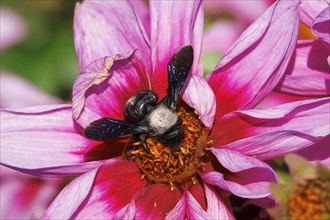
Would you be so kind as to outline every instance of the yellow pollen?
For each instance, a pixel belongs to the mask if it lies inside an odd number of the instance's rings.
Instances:
[[[197,171],[202,161],[201,157],[205,154],[204,150],[207,146],[207,134],[202,123],[198,120],[198,116],[193,113],[179,112],[178,115],[182,121],[182,127],[184,131],[184,138],[179,146],[173,149],[165,146],[156,139],[150,136],[145,140],[150,153],[147,153],[140,142],[135,142],[129,145],[129,159],[134,160],[144,175],[152,182],[166,182],[171,184],[171,190],[173,190],[173,183],[183,183],[191,178]]]
[[[290,197],[288,203],[288,216],[293,219],[323,219],[325,216],[330,215],[330,180],[318,179],[310,179],[303,182],[299,183],[297,187],[293,193]]]

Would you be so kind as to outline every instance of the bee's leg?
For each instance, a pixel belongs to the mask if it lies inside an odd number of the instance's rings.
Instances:
[[[147,134],[145,133],[141,133],[143,134],[139,134],[138,137],[141,142],[142,145],[144,149],[147,153],[150,153],[150,151],[147,145],[146,140]]]

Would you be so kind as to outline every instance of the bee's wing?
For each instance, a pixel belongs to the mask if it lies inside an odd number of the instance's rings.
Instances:
[[[192,65],[193,61],[193,49],[191,45],[186,45],[179,49],[171,58],[168,64],[168,90],[167,103],[169,108],[175,109],[176,107],[176,103],[179,96],[182,88],[188,75]]]
[[[102,118],[100,119],[95,121],[91,123],[84,129],[83,134],[88,138],[94,140],[106,140],[115,138],[128,135],[131,134],[143,133],[148,131],[147,126],[146,126],[142,124],[130,122],[108,118]]]

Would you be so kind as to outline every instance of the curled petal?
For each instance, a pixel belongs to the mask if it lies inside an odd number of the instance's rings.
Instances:
[[[329,6],[328,0],[321,0],[315,1],[305,0],[301,0],[301,3],[300,8],[301,6],[300,14],[300,18],[307,26],[311,27],[314,20],[319,14],[323,10],[327,7]]]
[[[140,172],[136,166],[135,163],[118,159],[113,159],[106,164],[99,168],[99,170],[96,176],[88,197],[86,199],[76,212],[73,218],[76,219],[111,219],[115,217],[125,216],[131,216],[134,209],[132,201],[136,194],[145,188],[146,181],[142,179]]]
[[[200,119],[205,126],[210,129],[212,126],[214,121],[216,109],[215,97],[213,92],[203,77],[198,75],[192,75],[189,80],[189,84],[187,86],[183,95],[183,99],[190,107],[194,108]]]
[[[50,206],[42,216],[41,219],[71,219],[75,213],[90,193],[91,188],[94,181],[95,176],[97,172],[98,168],[96,168],[88,172],[73,180],[70,184],[65,187],[52,203]]]
[[[246,155],[254,156],[260,159],[271,159],[282,155],[289,152],[300,150],[317,142],[329,134],[330,108],[330,99],[327,98],[288,103],[268,109],[257,109],[233,112],[224,117],[216,123],[217,126],[213,128],[210,138],[214,140],[215,145],[240,152]]]
[[[330,78],[329,69],[330,67],[327,61],[329,54],[327,50],[323,47],[322,43],[318,40],[304,40],[298,42],[295,52],[290,62],[285,74],[277,86],[277,90],[287,93],[291,94],[307,96],[313,96],[330,95]]]
[[[330,6],[329,6],[323,10],[315,19],[312,25],[312,33],[320,39],[325,46],[328,52],[330,52]]]
[[[275,3],[252,24],[237,40],[217,65],[214,71],[209,74],[207,79],[216,96],[217,102],[217,117],[234,110],[254,107],[258,103],[273,89],[281,78],[288,64],[295,47],[298,33],[299,23],[298,9],[299,1],[279,1]]]
[[[74,20],[74,38],[75,46],[81,70],[95,60],[105,57],[123,53],[138,49],[137,55],[141,60],[145,61],[144,66],[150,68],[150,64],[149,60],[150,54],[150,48],[148,44],[148,38],[141,30],[145,28],[140,25],[132,6],[128,1],[84,1],[84,2],[76,4]],[[117,17],[121,19],[113,19]]]
[[[202,178],[205,182],[219,187],[229,191],[238,196],[245,198],[262,198],[270,195],[271,193],[268,187],[270,183],[279,181],[274,170],[265,163],[259,160],[252,157],[246,156],[238,152],[221,148],[211,148],[212,153],[215,155],[221,165],[231,172],[224,175],[213,171],[200,174]]]
[[[164,86],[164,82],[167,82],[167,65],[170,59],[175,52],[184,45],[189,44],[194,48],[194,61],[191,73],[198,73],[198,65],[201,53],[201,49],[203,28],[203,7],[201,1],[150,1],[151,19],[151,26],[152,34],[151,32],[152,63],[153,75],[152,86],[161,99],[166,95],[167,88]],[[172,21],[170,26],[167,21]]]
[[[76,132],[72,118],[72,110],[70,105],[56,105],[54,106],[41,106],[25,108],[17,110],[1,110],[1,164],[26,172],[38,175],[73,175],[85,172],[97,166],[102,162],[85,163],[83,156],[75,153],[74,152],[95,142],[87,139],[80,134]]]
[[[146,89],[150,89],[149,79],[142,65],[135,55],[131,52],[125,54],[117,55],[110,57],[105,57],[94,62],[84,69],[83,73],[80,74],[76,80],[73,87],[73,111],[74,117],[82,127],[86,127],[91,122],[103,117],[107,117],[117,119],[124,119],[123,111],[126,101],[137,92]]]

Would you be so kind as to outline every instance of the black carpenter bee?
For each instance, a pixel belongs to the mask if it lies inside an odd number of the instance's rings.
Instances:
[[[157,139],[166,146],[174,150],[182,141],[184,137],[184,132],[181,124],[182,122],[176,112],[176,105],[181,91],[192,66],[193,60],[193,48],[189,44],[179,49],[171,58],[167,66],[168,72],[168,95],[158,103],[158,95],[154,92],[150,90],[143,90],[134,95],[125,103],[124,114],[127,120],[117,120],[109,118],[102,118],[91,123],[84,129],[83,133],[87,138],[95,140],[106,140],[128,135],[133,134],[140,140],[146,152],[150,152],[145,141],[148,134]]]

